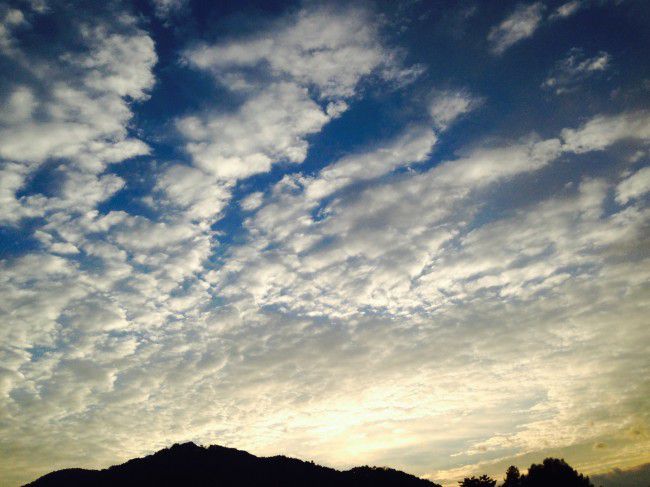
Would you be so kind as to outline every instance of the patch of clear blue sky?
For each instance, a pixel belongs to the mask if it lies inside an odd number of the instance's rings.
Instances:
[[[489,53],[487,39],[489,31],[511,13],[518,2],[446,1],[376,1],[367,4],[386,20],[383,30],[386,45],[403,49],[405,65],[423,64],[427,70],[413,83],[399,89],[373,79],[363,81],[358,96],[349,101],[350,109],[310,138],[308,157],[302,164],[277,164],[272,171],[239,182],[223,217],[214,227],[221,231],[219,254],[244,237],[239,199],[251,192],[264,191],[288,173],[314,174],[340,157],[391,137],[426,115],[426,98],[431,89],[464,89],[484,100],[484,104],[442,136],[429,161],[421,166],[421,170],[457,156],[457,150],[488,140],[513,139],[535,132],[542,138],[556,137],[561,129],[599,113],[613,113],[650,106],[650,33],[642,27],[649,23],[650,9],[646,0],[628,0],[624,9],[612,1],[596,1],[567,19],[543,22],[533,36],[516,44],[499,57]],[[155,68],[156,84],[148,100],[135,104],[131,130],[153,147],[151,156],[140,157],[110,167],[108,171],[120,175],[127,183],[124,189],[98,207],[103,214],[117,209],[154,218],[157,213],[141,201],[152,189],[158,169],[170,163],[190,162],[173,124],[177,117],[210,109],[227,110],[235,108],[239,101],[226,87],[218,85],[208,74],[189,68],[180,61],[183,50],[201,41],[216,42],[268,29],[273,20],[299,7],[299,2],[273,2],[265,1],[194,1],[175,19],[167,24],[154,17],[150,2],[138,1],[133,5],[154,40],[159,61]],[[581,48],[589,57],[603,50],[611,55],[612,69],[584,83],[571,95],[559,96],[539,88],[551,70],[572,48]],[[18,227],[0,229],[0,256],[6,257],[39,247],[31,237],[34,222],[25,219]],[[45,56],[57,43],[41,42],[49,36],[68,36],[57,20],[44,15],[26,41],[41,46]],[[40,169],[20,194],[50,193],[56,183],[56,161],[51,161]],[[555,168],[541,172],[536,186],[526,193],[526,198],[544,198],[545,188],[566,182],[566,174],[557,177]],[[498,207],[485,208],[478,218],[486,221],[522,196],[521,192],[496,199]],[[567,169],[575,180],[607,164],[598,164],[597,156]],[[563,2],[547,1],[545,17]]]

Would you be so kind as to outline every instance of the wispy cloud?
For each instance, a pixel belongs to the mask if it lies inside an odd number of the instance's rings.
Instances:
[[[549,17],[550,20],[559,19],[564,19],[569,17],[575,14],[580,10],[586,6],[587,1],[583,0],[572,0],[557,7]]]
[[[546,23],[551,21],[568,19],[589,4],[585,1],[581,0],[573,0],[561,5],[548,15],[546,15],[547,8],[544,3],[538,2],[526,5],[522,4],[518,4],[512,13],[499,24],[491,29],[488,36],[488,40],[491,45],[491,52],[496,55],[501,55],[512,46],[528,38],[533,36],[536,31]]]
[[[616,201],[621,204],[626,204],[631,200],[633,200],[643,196],[650,191],[650,168],[645,167],[639,170],[628,177],[619,183],[616,189]]]
[[[488,40],[491,45],[492,52],[497,55],[503,54],[509,48],[522,40],[532,36],[543,21],[543,13],[545,9],[545,5],[539,2],[528,5],[519,4],[511,15],[510,15],[497,26],[491,29],[488,36]]]
[[[447,128],[454,122],[463,115],[473,110],[481,104],[481,99],[463,90],[448,90],[444,91],[437,91],[433,93],[429,111],[435,126],[439,129],[443,130]]]
[[[569,51],[566,57],[558,62],[547,78],[542,84],[543,88],[554,91],[558,95],[572,92],[579,87],[581,83],[590,78],[609,69],[611,64],[611,56],[607,53],[602,51],[591,57],[586,56],[582,49],[574,48]]]
[[[188,4],[188,0],[152,0],[151,2],[153,5],[156,16],[164,20],[170,19],[168,18],[174,15],[186,8]]]

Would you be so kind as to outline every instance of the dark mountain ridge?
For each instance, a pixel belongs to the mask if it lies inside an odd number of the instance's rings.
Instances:
[[[228,487],[264,486],[273,487],[299,486],[330,487],[334,486],[377,487],[389,486],[400,487],[441,487],[437,484],[393,469],[363,466],[342,471],[284,456],[258,457],[244,451],[215,445],[207,447],[196,446],[193,442],[174,445],[143,458],[132,459],[123,464],[100,470],[66,469],[50,473],[26,485],[31,487],[120,486],[193,486]]]

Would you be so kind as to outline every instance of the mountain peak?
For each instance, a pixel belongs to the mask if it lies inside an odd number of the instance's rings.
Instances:
[[[187,451],[191,450],[204,449],[204,447],[197,445],[193,442],[189,441],[190,442],[179,443],[175,443],[167,450],[174,451],[180,451],[182,450]]]

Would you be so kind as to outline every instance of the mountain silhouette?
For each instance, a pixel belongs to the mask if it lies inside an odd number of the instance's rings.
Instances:
[[[31,487],[120,486],[185,486],[236,487],[258,486],[271,487],[306,486],[405,487],[441,487],[437,484],[394,469],[364,466],[342,471],[284,456],[258,457],[244,451],[220,446],[202,447],[192,443],[174,445],[143,458],[132,459],[123,464],[100,470],[90,470],[75,468],[52,472],[26,485]]]

